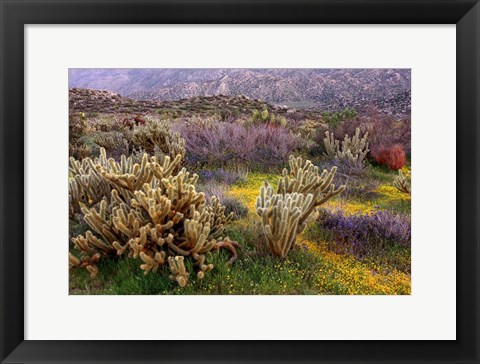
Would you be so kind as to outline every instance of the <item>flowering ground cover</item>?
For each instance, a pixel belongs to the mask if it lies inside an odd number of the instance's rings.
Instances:
[[[227,264],[227,253],[220,251],[210,253],[215,269],[209,275],[209,280],[198,280],[183,288],[171,284],[170,280],[160,275],[145,275],[131,259],[121,257],[117,263],[105,262],[100,266],[99,275],[93,281],[85,271],[76,271],[70,277],[70,294],[260,294],[331,294],[352,295],[411,294],[410,257],[410,245],[405,243],[390,241],[390,245],[370,254],[364,254],[360,257],[349,251],[340,249],[335,246],[335,238],[320,219],[311,223],[298,242],[298,246],[286,260],[279,260],[262,251],[258,227],[258,217],[255,212],[255,203],[259,189],[266,180],[275,185],[278,180],[279,174],[250,173],[243,180],[227,187],[227,195],[237,198],[248,208],[249,212],[246,216],[231,223],[225,233],[241,244],[243,248],[239,253],[239,260],[232,265]],[[378,211],[409,218],[410,196],[399,192],[390,185],[396,175],[392,172],[382,172],[382,179],[378,178],[379,170],[370,175],[381,183],[374,192],[374,198],[366,200],[359,199],[347,201],[339,196],[327,203],[324,208],[330,215],[341,212],[343,218],[350,216],[367,216]],[[359,229],[357,224],[351,230]]]

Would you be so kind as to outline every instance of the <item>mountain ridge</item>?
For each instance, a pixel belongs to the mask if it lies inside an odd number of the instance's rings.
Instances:
[[[306,108],[311,107],[328,111],[334,111],[347,107],[354,107],[360,110],[373,105],[389,114],[405,115],[410,113],[411,85],[411,73],[409,69],[240,69],[235,69],[69,69],[69,88],[83,88],[108,90],[133,99],[142,100],[170,101],[194,97],[222,95],[233,96],[243,95],[255,99],[260,99],[273,104],[300,105]]]

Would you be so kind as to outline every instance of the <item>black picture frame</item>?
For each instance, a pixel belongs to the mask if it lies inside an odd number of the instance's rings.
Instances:
[[[243,0],[156,1],[152,0],[131,1],[0,0],[1,32],[1,86],[0,127],[1,147],[0,170],[0,203],[1,312],[0,321],[1,334],[0,359],[2,363],[94,363],[173,362],[194,363],[205,362],[258,363],[331,362],[354,363],[378,362],[389,363],[479,363],[479,173],[480,4],[477,0],[392,0],[319,0],[315,1],[301,0]],[[288,24],[456,24],[457,98],[456,136],[457,156],[456,180],[457,214],[457,340],[451,341],[171,341],[24,341],[24,123],[24,24],[157,24],[161,23],[205,24],[209,23]]]

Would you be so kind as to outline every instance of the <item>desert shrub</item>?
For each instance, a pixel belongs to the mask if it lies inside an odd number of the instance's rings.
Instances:
[[[91,122],[94,129],[98,132],[108,132],[113,131],[122,132],[124,128],[124,125],[120,123],[118,117],[114,115],[103,115],[93,119]]]
[[[206,117],[197,115],[194,115],[184,121],[184,124],[190,126],[198,128],[209,128],[214,126],[220,122],[220,116],[215,115],[215,116]]]
[[[328,128],[328,126],[319,120],[313,119],[306,119],[299,122],[289,122],[288,127],[294,134],[297,138],[300,150],[306,155],[310,157],[318,157],[323,155],[325,151],[323,140],[325,132]]]
[[[144,125],[148,122],[147,121],[143,115],[138,114],[133,117],[126,117],[121,121],[121,125],[125,128],[129,129],[133,129],[136,126],[140,126]]]
[[[87,157],[91,156],[91,152],[90,148],[86,145],[82,143],[80,143],[73,145],[74,144],[69,144],[69,156],[71,156],[75,158],[80,160]]]
[[[319,120],[306,119],[299,123],[295,127],[296,132],[300,134],[302,137],[307,138],[313,140],[317,140],[319,136],[323,137],[328,127],[326,124]]]
[[[373,157],[377,163],[384,165],[393,170],[399,170],[405,165],[406,161],[406,156],[402,146],[398,144],[394,145],[376,148],[374,152],[372,152]]]
[[[223,199],[227,194],[228,189],[226,185],[217,183],[207,182],[203,181],[203,183],[198,186],[198,190],[204,193],[205,197],[207,201],[211,201],[212,198],[215,197],[219,199]]]
[[[286,118],[282,116],[277,116],[272,120],[272,124],[275,125],[281,126],[283,127],[287,126],[288,122]]]
[[[281,166],[285,163],[288,157],[296,148],[297,144],[294,136],[283,127],[273,128],[263,125],[249,127],[235,123],[219,123],[210,127],[199,127],[195,125],[180,125],[178,130],[186,142],[186,158],[188,163],[201,166],[234,168],[247,165],[251,168],[273,168]]]
[[[204,169],[197,172],[199,176],[201,181],[207,182],[211,181],[228,185],[232,185],[239,182],[245,181],[245,175],[238,171],[230,171],[223,168],[215,169],[211,170],[209,169]]]
[[[395,244],[404,247],[410,247],[411,241],[411,229],[410,218],[405,215],[396,214],[393,212],[384,210],[366,214],[360,214],[346,215],[341,211],[331,212],[327,210],[323,210],[318,218],[318,222],[323,229],[330,235],[329,246],[333,251],[340,253],[349,253],[359,257],[363,257],[370,253],[387,248]]]
[[[181,112],[177,110],[167,109],[158,109],[157,112],[158,115],[160,120],[165,120],[176,119],[180,117],[181,116]]]
[[[346,175],[341,173],[336,173],[334,182],[338,185],[346,185],[345,191],[342,196],[347,200],[351,198],[364,199],[374,198],[377,194],[376,190],[379,186],[380,182],[376,180],[368,178],[357,178]]]
[[[225,214],[229,215],[230,213],[234,214],[234,219],[242,218],[248,215],[248,209],[242,201],[235,197],[228,194],[228,187],[223,184],[210,181],[198,187],[200,191],[204,192],[207,201],[211,202],[216,197],[225,208]]]
[[[78,140],[82,137],[89,134],[95,130],[91,124],[87,119],[84,113],[80,113],[76,114],[69,114],[69,143],[74,145],[78,144]]]
[[[345,134],[352,135],[358,127],[364,133],[369,132],[370,154],[372,154],[379,148],[385,146],[398,144],[403,147],[407,155],[410,155],[411,141],[411,121],[408,117],[400,118],[391,115],[387,115],[382,113],[374,107],[369,107],[365,113],[352,119],[342,122],[334,129],[334,134],[337,139],[342,138]]]
[[[119,131],[107,131],[105,132],[97,132],[92,135],[92,139],[96,145],[100,147],[105,149],[108,155],[116,160],[120,159],[121,155],[130,155],[130,145],[127,136],[123,133]]]
[[[327,111],[322,113],[322,120],[328,125],[331,130],[334,130],[342,121],[349,120],[356,117],[358,115],[357,111],[353,108],[346,108],[342,110],[337,112],[329,112]]]
[[[229,214],[233,212],[234,214],[234,218],[237,219],[242,218],[247,216],[249,211],[246,205],[240,200],[239,199],[232,196],[227,195],[222,199],[220,200],[222,204],[225,208],[225,214]]]
[[[234,107],[235,108],[220,108],[219,113],[219,117],[222,122],[232,122],[239,117],[241,113],[239,109]]]

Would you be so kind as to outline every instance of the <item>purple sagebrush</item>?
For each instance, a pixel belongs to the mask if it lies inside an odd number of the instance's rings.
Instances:
[[[207,166],[228,167],[245,165],[257,167],[283,165],[290,155],[297,147],[297,140],[285,127],[272,127],[267,125],[249,126],[238,123],[227,123],[219,122],[209,126],[190,124],[178,125],[177,129],[186,142],[186,158],[189,163]]]
[[[246,180],[243,174],[239,172],[226,170],[222,168],[217,169],[203,169],[196,172],[199,176],[201,183],[207,183],[211,181],[228,185],[232,185],[238,182]]]
[[[410,217],[406,215],[397,214],[392,211],[385,210],[364,214],[345,215],[342,211],[331,212],[327,210],[323,210],[319,216],[318,221],[323,229],[331,236],[334,247],[338,250],[345,250],[358,255],[364,255],[368,250],[381,247],[390,244],[397,244],[405,247],[409,247],[411,243],[411,228]]]
[[[240,218],[248,215],[248,208],[239,199],[228,194],[228,187],[224,185],[210,182],[204,185],[199,185],[199,190],[204,193],[208,203],[211,203],[213,196],[217,197],[225,208],[225,213],[227,216],[230,212],[234,212],[234,218]]]

